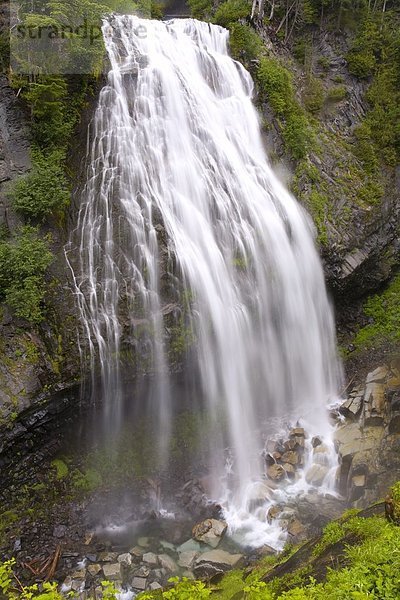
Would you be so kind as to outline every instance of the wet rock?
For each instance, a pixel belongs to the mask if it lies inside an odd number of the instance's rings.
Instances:
[[[271,499],[272,495],[271,496],[272,491],[269,486],[262,482],[258,482],[253,485],[249,493],[248,498],[248,508],[250,512],[252,512],[263,505],[267,500]]]
[[[117,559],[120,564],[125,567],[128,567],[132,565],[132,557],[130,553],[124,553],[120,555],[119,555]]]
[[[108,580],[114,581],[120,579],[121,577],[121,567],[120,563],[105,563],[102,568],[104,573],[105,578]]]
[[[265,461],[268,467],[269,466],[273,465],[276,463],[276,459],[274,457],[271,453],[267,453],[265,456]],[[279,457],[281,456],[280,453],[273,453],[279,455]]]
[[[134,576],[132,580],[132,588],[137,591],[142,591],[146,590],[147,584],[147,578],[139,577]]]
[[[276,464],[272,465],[267,468],[267,477],[274,481],[279,481],[285,478],[286,474],[286,473],[282,465]]]
[[[97,564],[92,564],[88,566],[87,571],[92,577],[96,577],[100,572],[102,569],[101,565]]]
[[[143,554],[142,558],[143,562],[151,566],[157,566],[158,564],[158,558],[156,554],[151,552],[150,552]]]
[[[339,413],[343,415],[344,417],[353,420],[351,421],[356,421],[360,416],[363,404],[363,395],[359,395],[361,396],[349,397],[339,408]]]
[[[114,552],[103,552],[99,554],[99,561],[102,562],[115,562],[117,559],[118,554]]]
[[[317,464],[313,464],[308,470],[305,477],[307,482],[311,485],[317,486],[317,487],[321,485],[328,472],[328,468],[325,466]]]
[[[373,371],[368,374],[366,379],[366,383],[379,382],[384,382],[389,373],[389,370],[387,366],[381,366],[379,367],[378,367]]]
[[[283,466],[284,469],[289,479],[294,479],[295,477],[295,473],[296,473],[295,469],[293,465],[288,463],[284,463]]]
[[[297,541],[300,541],[301,539],[305,539],[306,535],[306,529],[304,525],[296,518],[295,519],[294,519],[288,524],[287,529],[288,534]]]
[[[279,505],[274,505],[269,508],[269,509],[267,513],[267,521],[269,524],[281,514],[283,510],[283,506]]]
[[[323,443],[321,438],[317,436],[314,436],[311,441],[311,444],[314,449]]]
[[[148,537],[140,537],[139,539],[138,537],[137,543],[140,547],[144,548],[148,548],[150,546],[150,542]]]
[[[138,570],[137,568],[134,572],[134,575],[138,577],[146,578],[148,577],[150,573],[150,569],[148,566],[144,565],[142,565]]]
[[[297,453],[295,451],[291,450],[284,453],[282,457],[282,462],[284,463],[288,463],[292,465],[297,465],[299,462],[299,457]]]
[[[305,438],[305,432],[304,428],[298,427],[291,429],[289,436],[292,437],[297,437],[297,436]]]
[[[236,554],[232,555],[225,551],[218,549],[216,549],[201,555],[196,561],[194,567],[194,574],[198,577],[211,577],[217,574],[225,572],[231,569],[239,567],[244,560],[244,556],[240,554]]]
[[[177,565],[173,558],[166,554],[162,554],[158,556],[158,558],[159,564],[166,570],[171,572],[175,572],[179,570]]]
[[[72,575],[72,579],[77,580],[84,580],[86,576],[86,571],[84,567],[83,569],[79,569],[73,572]]]
[[[207,519],[202,522],[195,525],[192,530],[192,535],[195,540],[205,543],[211,547],[216,548],[219,544],[221,540],[227,529],[227,523],[214,519]]]
[[[178,547],[177,548],[177,552],[180,554],[184,552],[191,551],[201,552],[201,544],[193,539],[189,539]]]
[[[190,569],[197,558],[199,554],[198,552],[194,551],[186,551],[188,552],[184,552],[179,555],[178,565],[181,567],[186,569]]]
[[[66,533],[67,529],[67,526],[63,525],[58,525],[54,527],[53,532],[53,537],[59,538],[60,539],[64,537]]]
[[[144,553],[144,550],[138,546],[134,546],[136,547],[131,548],[129,552],[135,560],[141,560]]]
[[[374,383],[367,383],[364,399],[364,425],[381,425],[384,419],[385,399],[385,386],[381,383]]]
[[[162,589],[162,586],[157,582],[153,582],[149,585],[149,589],[152,591],[158,590]]]

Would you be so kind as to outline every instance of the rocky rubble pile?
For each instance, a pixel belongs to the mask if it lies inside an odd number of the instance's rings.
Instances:
[[[178,546],[166,541],[158,542],[158,549],[154,549],[155,541],[148,537],[138,538],[137,544],[127,552],[102,552],[98,554],[88,554],[80,560],[76,556],[75,561],[76,568],[64,580],[61,589],[64,594],[75,592],[81,600],[102,597],[101,581],[106,580],[113,582],[117,590],[126,593],[126,598],[132,598],[135,594],[145,590],[155,590],[167,585],[169,577],[176,575],[192,578],[199,577],[207,579],[243,564],[245,559],[242,554],[229,552],[225,549],[218,548],[225,534],[227,527],[225,522],[211,518],[197,524],[193,527],[192,538]]]
[[[400,478],[400,369],[397,363],[392,364],[380,366],[368,374],[364,383],[354,388],[349,394],[348,398],[332,416],[339,424],[335,437],[340,463],[338,480],[339,490],[353,506],[362,508],[384,496],[386,488]]]

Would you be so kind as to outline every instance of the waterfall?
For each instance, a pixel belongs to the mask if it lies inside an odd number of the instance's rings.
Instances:
[[[337,369],[333,320],[325,289],[322,267],[314,245],[312,221],[275,175],[263,147],[259,119],[252,102],[253,82],[248,72],[228,55],[228,30],[191,19],[176,19],[165,22],[113,15],[104,22],[103,32],[110,64],[107,83],[101,91],[89,146],[89,168],[77,229],[80,259],[74,267],[76,290],[90,352],[92,373],[99,363],[107,423],[117,428],[124,376],[134,374],[136,367],[121,357],[149,353],[153,376],[152,414],[160,430],[159,455],[166,460],[171,419],[171,396],[164,318],[166,310],[161,288],[167,263],[170,277],[190,292],[189,322],[195,339],[192,369],[198,373],[208,417],[204,436],[207,440],[214,498],[237,510],[244,508],[249,485],[261,477],[262,426],[273,418],[302,418],[311,432],[328,433],[327,401],[336,395]],[[147,324],[146,352],[138,343],[135,331]],[[232,474],[225,476],[226,448],[229,448]],[[160,237],[165,228],[167,249],[162,260]]]

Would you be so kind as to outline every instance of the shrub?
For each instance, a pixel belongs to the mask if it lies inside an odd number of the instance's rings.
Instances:
[[[346,98],[347,93],[347,89],[345,85],[339,85],[330,89],[328,93],[327,99],[333,102],[339,102]]]
[[[268,57],[263,57],[260,61],[260,65],[257,71],[256,77],[261,91],[266,97],[275,113],[279,116],[284,116],[288,111],[293,102],[294,93],[291,73],[276,60]]]
[[[244,0],[227,0],[219,5],[215,13],[214,18],[214,22],[222,26],[227,27],[232,23],[233,23],[248,16],[250,12],[250,5]]]
[[[208,20],[211,16],[213,8],[212,1],[210,0],[188,0],[188,3],[191,10],[192,15],[197,19],[202,20]]]
[[[313,140],[313,136],[307,117],[303,114],[298,114],[293,112],[288,115],[286,120],[286,124],[283,130],[283,138],[287,148],[295,159],[301,159],[305,157],[312,146]]]
[[[25,319],[34,324],[38,324],[43,318],[41,305],[45,292],[44,273],[54,258],[48,248],[49,238],[40,239],[36,228],[26,226],[19,231],[14,239],[0,242],[0,299],[4,300],[13,308],[16,315]]]
[[[261,55],[263,47],[261,40],[254,30],[250,26],[239,23],[235,23],[231,26],[230,37],[230,46],[232,57],[240,60],[245,63],[249,63],[251,60],[255,59]]]
[[[309,112],[314,113],[318,112],[322,108],[324,101],[324,89],[322,84],[320,80],[312,76],[308,80],[306,87],[303,97],[305,107]]]
[[[36,152],[33,157],[33,167],[30,173],[25,176],[18,179],[11,190],[10,195],[15,209],[26,218],[30,220],[38,220],[42,221],[52,213],[62,211],[68,204],[70,197],[67,180],[64,171],[62,161],[62,156],[59,151],[54,151],[46,156],[40,152]]]

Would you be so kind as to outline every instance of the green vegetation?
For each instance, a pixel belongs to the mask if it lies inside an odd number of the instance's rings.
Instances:
[[[232,56],[243,63],[247,65],[253,60],[259,57],[263,54],[263,45],[261,39],[252,28],[248,25],[236,22],[231,26],[230,41],[230,48]]]
[[[56,478],[57,480],[61,480],[68,476],[69,470],[67,464],[62,460],[60,459],[56,459],[52,461],[51,466],[56,469]]]
[[[370,598],[393,600],[400,596],[400,581],[398,577],[398,557],[400,553],[400,539],[398,527],[380,517],[363,518],[355,515],[353,510],[339,520],[331,523],[325,529],[321,540],[317,545],[311,546],[308,554],[304,554],[305,545],[299,551],[303,557],[301,564],[281,577],[274,578],[267,583],[263,580],[272,573],[278,563],[282,565],[287,558],[276,557],[265,559],[250,571],[232,571],[225,576],[220,583],[206,587],[198,582],[171,580],[176,584],[175,588],[161,592],[145,593],[139,596],[139,600],[150,600],[154,598],[176,599],[203,598],[211,597],[217,600],[347,600],[351,598],[359,600]],[[321,576],[321,566],[327,564],[326,575]],[[340,542],[340,552],[335,554],[335,545]]]
[[[227,27],[234,23],[240,19],[246,18],[249,14],[250,10],[250,6],[246,0],[227,0],[219,5],[215,13],[213,18],[214,22],[222,26]]]
[[[37,229],[30,226],[26,226],[20,229],[11,239],[0,241],[0,298],[9,304],[14,310],[16,316],[26,319],[33,324],[39,324],[43,318],[43,302],[45,294],[45,273],[53,258],[48,246],[51,239],[47,236],[40,238]]]
[[[295,159],[301,159],[305,157],[313,145],[313,132],[312,127],[306,115],[296,100],[293,83],[292,76],[289,70],[280,63],[277,59],[269,57],[262,57],[260,60],[260,65],[256,73],[256,77],[262,98],[268,101],[278,118],[286,148]]]
[[[366,326],[359,330],[354,339],[354,344],[357,349],[364,349],[384,343],[392,343],[400,341],[400,275],[397,275],[385,290],[368,298],[363,307],[364,314],[369,318],[370,322]]]
[[[393,166],[400,158],[400,53],[400,26],[398,13],[391,11],[379,18],[374,14],[368,13],[362,22],[354,43],[347,57],[350,72],[359,78],[372,78],[371,84],[367,92],[367,100],[371,106],[366,118],[364,136],[368,129],[370,143],[375,146],[386,163]]]
[[[0,596],[9,600],[64,600],[65,596],[58,592],[58,588],[57,583],[45,582],[41,584],[35,584],[27,586],[23,585],[14,572],[15,560],[12,559],[0,564]],[[101,581],[101,591],[103,600],[117,600],[117,591],[113,583],[108,581]],[[68,596],[71,598],[77,597],[73,594]]]
[[[33,154],[33,166],[31,172],[25,176],[17,180],[12,189],[11,196],[15,209],[23,216],[29,220],[38,220],[42,221],[52,213],[57,212],[62,214],[70,199],[69,185],[64,171],[61,155],[59,151],[55,151],[46,156],[37,152]]]

